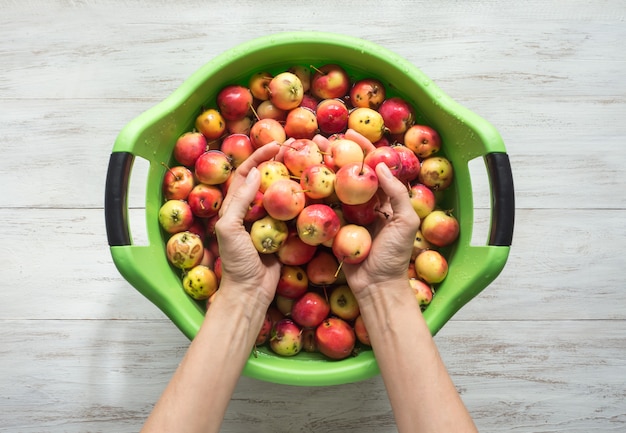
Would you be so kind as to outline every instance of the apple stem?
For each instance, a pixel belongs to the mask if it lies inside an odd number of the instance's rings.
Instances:
[[[172,173],[175,177],[175,179],[179,180],[180,178],[180,176],[176,175],[172,170],[166,163],[162,162],[161,161],[161,165],[165,167],[167,171]]]
[[[339,265],[334,275],[335,278],[337,278],[342,268],[343,264],[343,259],[339,264]]]
[[[299,181],[300,179],[300,177],[293,175],[288,176],[292,179]]]
[[[252,112],[257,120],[257,121],[261,119],[260,118],[257,112],[252,105],[253,104],[249,104],[249,106]]]
[[[326,75],[326,73],[322,71],[318,68],[313,65],[310,65],[311,68],[317,72],[323,75]]]

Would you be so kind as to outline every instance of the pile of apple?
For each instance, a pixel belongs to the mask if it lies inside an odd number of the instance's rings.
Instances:
[[[456,241],[460,226],[451,212],[438,208],[437,193],[449,187],[453,178],[452,164],[439,152],[442,144],[439,133],[430,126],[416,123],[416,109],[404,98],[388,95],[384,84],[376,78],[352,79],[344,68],[335,63],[318,67],[295,66],[274,75],[264,70],[253,74],[246,85],[232,84],[220,89],[213,106],[201,108],[193,130],[182,135],[173,147],[174,165],[167,168],[162,185],[165,200],[159,212],[159,223],[167,235],[166,254],[170,263],[180,270],[183,288],[189,296],[209,307],[218,290],[221,273],[221,261],[214,228],[234,171],[258,148],[271,142],[284,145],[277,157],[260,165],[261,185],[243,221],[259,254],[274,254],[283,265],[275,296],[257,340],[257,345],[267,344],[278,355],[292,356],[302,351],[319,352],[332,359],[342,359],[354,353],[356,344],[370,345],[367,332],[360,317],[359,308],[341,270],[344,263],[359,264],[368,256],[372,243],[371,228],[377,219],[387,217],[381,210],[381,192],[374,167],[382,161],[407,187],[407,193],[422,223],[415,237],[412,257],[407,266],[407,277],[423,310],[428,307],[437,286],[448,274],[448,262],[441,249]]]

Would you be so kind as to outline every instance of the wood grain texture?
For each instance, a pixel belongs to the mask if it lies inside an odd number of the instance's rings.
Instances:
[[[450,96],[491,122],[502,135],[512,164],[516,191],[516,228],[509,261],[500,276],[446,325],[436,336],[442,355],[481,432],[621,432],[626,430],[626,297],[622,255],[626,244],[626,55],[621,47],[626,37],[626,5],[623,1],[507,2],[497,0],[424,2],[320,1],[310,4],[281,0],[265,2],[137,1],[0,1],[0,184],[0,262],[0,432],[137,432],[189,344],[172,323],[119,275],[108,252],[103,213],[104,185],[109,155],[117,134],[131,120],[163,99],[212,57],[240,43],[268,33],[292,30],[322,30],[362,37],[389,48],[415,64]],[[378,377],[358,383],[322,388],[302,388],[271,384],[242,377],[226,416],[223,432],[396,432],[382,381]],[[484,243],[489,225],[489,182],[480,164],[472,165],[476,243]],[[142,168],[138,165],[129,197],[134,234],[140,242],[143,213]]]

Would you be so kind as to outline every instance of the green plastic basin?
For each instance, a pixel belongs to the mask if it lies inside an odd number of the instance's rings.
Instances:
[[[196,335],[204,316],[204,308],[184,293],[178,273],[167,262],[164,246],[166,238],[159,227],[157,213],[163,201],[161,183],[165,170],[162,162],[171,163],[173,146],[179,135],[192,129],[201,106],[214,106],[214,98],[221,87],[234,83],[246,84],[251,73],[261,70],[280,72],[295,64],[318,65],[337,63],[346,68],[353,78],[373,76],[385,82],[389,94],[406,97],[417,109],[417,121],[431,125],[440,132],[443,142],[443,155],[450,159],[455,169],[454,183],[443,194],[442,205],[453,210],[461,225],[459,240],[445,252],[449,258],[449,273],[424,315],[433,336],[462,307],[489,285],[502,270],[508,257],[513,231],[514,209],[513,183],[509,160],[501,137],[491,124],[451,99],[414,65],[387,49],[368,41],[344,35],[315,32],[290,32],[270,35],[249,41],[219,55],[205,64],[168,97],[127,124],[118,135],[109,160],[105,196],[105,214],[108,242],[113,261],[121,274],[131,285],[168,316],[190,340]],[[332,362],[321,355],[302,353],[290,358],[280,357],[261,347],[256,357],[251,355],[242,374],[261,380],[289,385],[322,386],[348,383],[366,379],[378,374],[379,370],[372,349],[365,349],[356,356]],[[129,229],[127,200],[130,175],[136,156],[150,161],[146,182],[145,212],[148,245],[134,245]],[[469,161],[483,157],[490,186],[491,204],[490,234],[484,245],[471,245],[474,220],[474,206]]]

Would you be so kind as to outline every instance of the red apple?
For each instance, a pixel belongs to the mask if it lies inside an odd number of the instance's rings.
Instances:
[[[356,162],[345,165],[339,169],[336,173],[334,188],[337,196],[342,203],[353,205],[365,203],[371,199],[378,189],[378,177],[374,169],[365,163],[360,163]]]
[[[263,205],[263,199],[264,195],[261,191],[257,191],[253,200],[249,205],[247,210],[243,218],[244,222],[249,223],[253,222],[267,215],[267,212]]]
[[[251,142],[254,148],[257,149],[264,145],[275,141],[281,145],[286,139],[286,134],[284,129],[280,122],[274,119],[267,118],[265,119],[260,119],[251,126],[250,135]]]
[[[339,268],[339,263],[334,255],[323,249],[318,251],[314,257],[307,263],[306,268],[307,276],[311,284],[322,286],[331,285],[337,281],[337,271]]]
[[[249,88],[241,85],[227,85],[219,91],[216,97],[216,103],[218,108],[225,120],[238,120],[246,117],[249,112],[253,102],[253,96]]]
[[[360,315],[355,319],[353,327],[358,341],[364,345],[371,346],[371,342],[369,338],[369,334],[368,333],[361,315]]]
[[[330,311],[330,307],[326,299],[316,292],[308,291],[299,298],[294,301],[291,310],[291,318],[299,325],[306,328],[310,328],[318,326],[328,315]]]
[[[333,255],[342,263],[357,264],[366,259],[370,251],[372,243],[372,239],[370,233],[365,227],[355,224],[346,224],[340,228],[335,237],[332,246]]]
[[[347,128],[349,111],[345,103],[339,99],[323,99],[317,106],[315,111],[319,128],[322,133],[329,135],[341,132]]]
[[[400,158],[402,167],[400,171],[397,175],[398,179],[405,183],[413,182],[418,177],[420,169],[420,163],[419,159],[411,149],[403,145],[396,145],[392,147],[398,154]]]
[[[299,353],[302,347],[302,330],[293,320],[286,318],[280,320],[273,325],[269,340],[270,348],[279,355],[284,356],[293,356]]]
[[[284,128],[287,136],[295,138],[302,138],[311,139],[318,131],[318,121],[315,112],[308,108],[299,106],[289,111],[286,118]]]
[[[291,174],[299,178],[306,168],[315,165],[323,164],[323,156],[318,146],[313,140],[305,138],[301,138],[293,141],[287,148],[283,155],[283,162]]]
[[[316,329],[316,339],[318,350],[326,356],[332,359],[338,360],[346,358],[352,354],[356,341],[356,337],[353,328],[345,321],[336,317],[329,317],[322,322]]]
[[[278,220],[287,221],[296,218],[304,208],[306,201],[306,197],[298,181],[290,179],[281,179],[272,183],[265,191],[263,197],[263,206],[269,215]]]
[[[443,247],[452,244],[458,237],[460,229],[458,220],[453,216],[451,212],[440,210],[435,210],[431,212],[422,220],[420,228],[425,239],[430,243],[438,247]]]
[[[256,339],[255,344],[257,347],[267,342],[270,336],[271,331],[272,327],[272,321],[269,312],[266,312],[266,314]]]
[[[326,64],[318,68],[315,68],[311,81],[311,86],[310,90],[313,95],[320,99],[338,98],[342,98],[348,94],[350,86],[350,79],[348,74],[340,65],[334,64]]]
[[[269,98],[276,107],[283,110],[290,110],[299,106],[304,93],[302,83],[298,76],[293,73],[286,71],[274,76],[268,85],[269,93]]]
[[[196,161],[195,166],[195,175],[199,182],[208,185],[218,185],[224,183],[228,178],[233,170],[233,166],[229,157],[224,152],[217,150],[209,150],[201,155]]]
[[[384,163],[390,170],[394,176],[398,177],[402,169],[402,161],[400,155],[390,146],[380,146],[365,155],[365,163],[375,169],[379,163]]]
[[[297,299],[306,293],[308,289],[308,278],[304,269],[299,266],[292,266],[282,265],[281,271],[277,286],[276,293],[278,295],[293,299]]]
[[[303,208],[298,215],[296,221],[296,226],[299,237],[305,243],[311,245],[319,245],[333,238],[340,228],[340,222],[339,218],[332,208],[325,204],[312,204]]]
[[[350,101],[354,108],[363,107],[370,108],[376,110],[386,98],[386,93],[385,88],[381,81],[373,78],[366,78],[355,82],[350,91]]]
[[[208,218],[217,215],[222,204],[224,196],[221,189],[217,186],[200,183],[193,188],[188,197],[188,203],[194,215],[200,218]]]
[[[197,158],[207,150],[207,139],[201,132],[186,132],[179,137],[174,145],[173,156],[177,162],[187,167],[193,167]]]
[[[305,244],[300,238],[297,232],[297,229],[293,228],[289,232],[288,236],[276,253],[278,259],[283,265],[299,266],[304,265],[312,259],[317,250],[316,246]]]
[[[410,186],[409,191],[409,195],[410,201],[415,211],[420,218],[423,219],[435,209],[436,203],[436,198],[434,192],[427,186],[417,182]]]
[[[404,134],[404,145],[410,149],[420,158],[426,158],[438,152],[441,147],[441,137],[435,129],[426,125],[412,125]]]
[[[378,110],[384,121],[385,128],[392,134],[404,134],[406,130],[414,124],[415,118],[415,113],[413,107],[405,99],[398,97],[392,97],[386,99],[380,106]]]
[[[380,216],[380,199],[375,193],[370,200],[362,204],[350,205],[343,203],[341,205],[343,215],[346,221],[355,224],[366,226],[373,223]]]
[[[165,202],[160,208],[158,214],[158,218],[160,225],[166,232],[171,234],[189,230],[194,221],[194,215],[191,208],[187,202],[183,200],[173,199]]]
[[[166,200],[177,199],[182,200],[186,199],[189,193],[195,185],[195,179],[192,172],[187,167],[181,166],[173,166],[175,167],[168,168],[164,175],[162,186],[163,195]]]
[[[236,168],[254,152],[254,148],[248,135],[242,134],[230,134],[221,141],[220,149],[229,159],[233,167]]]

